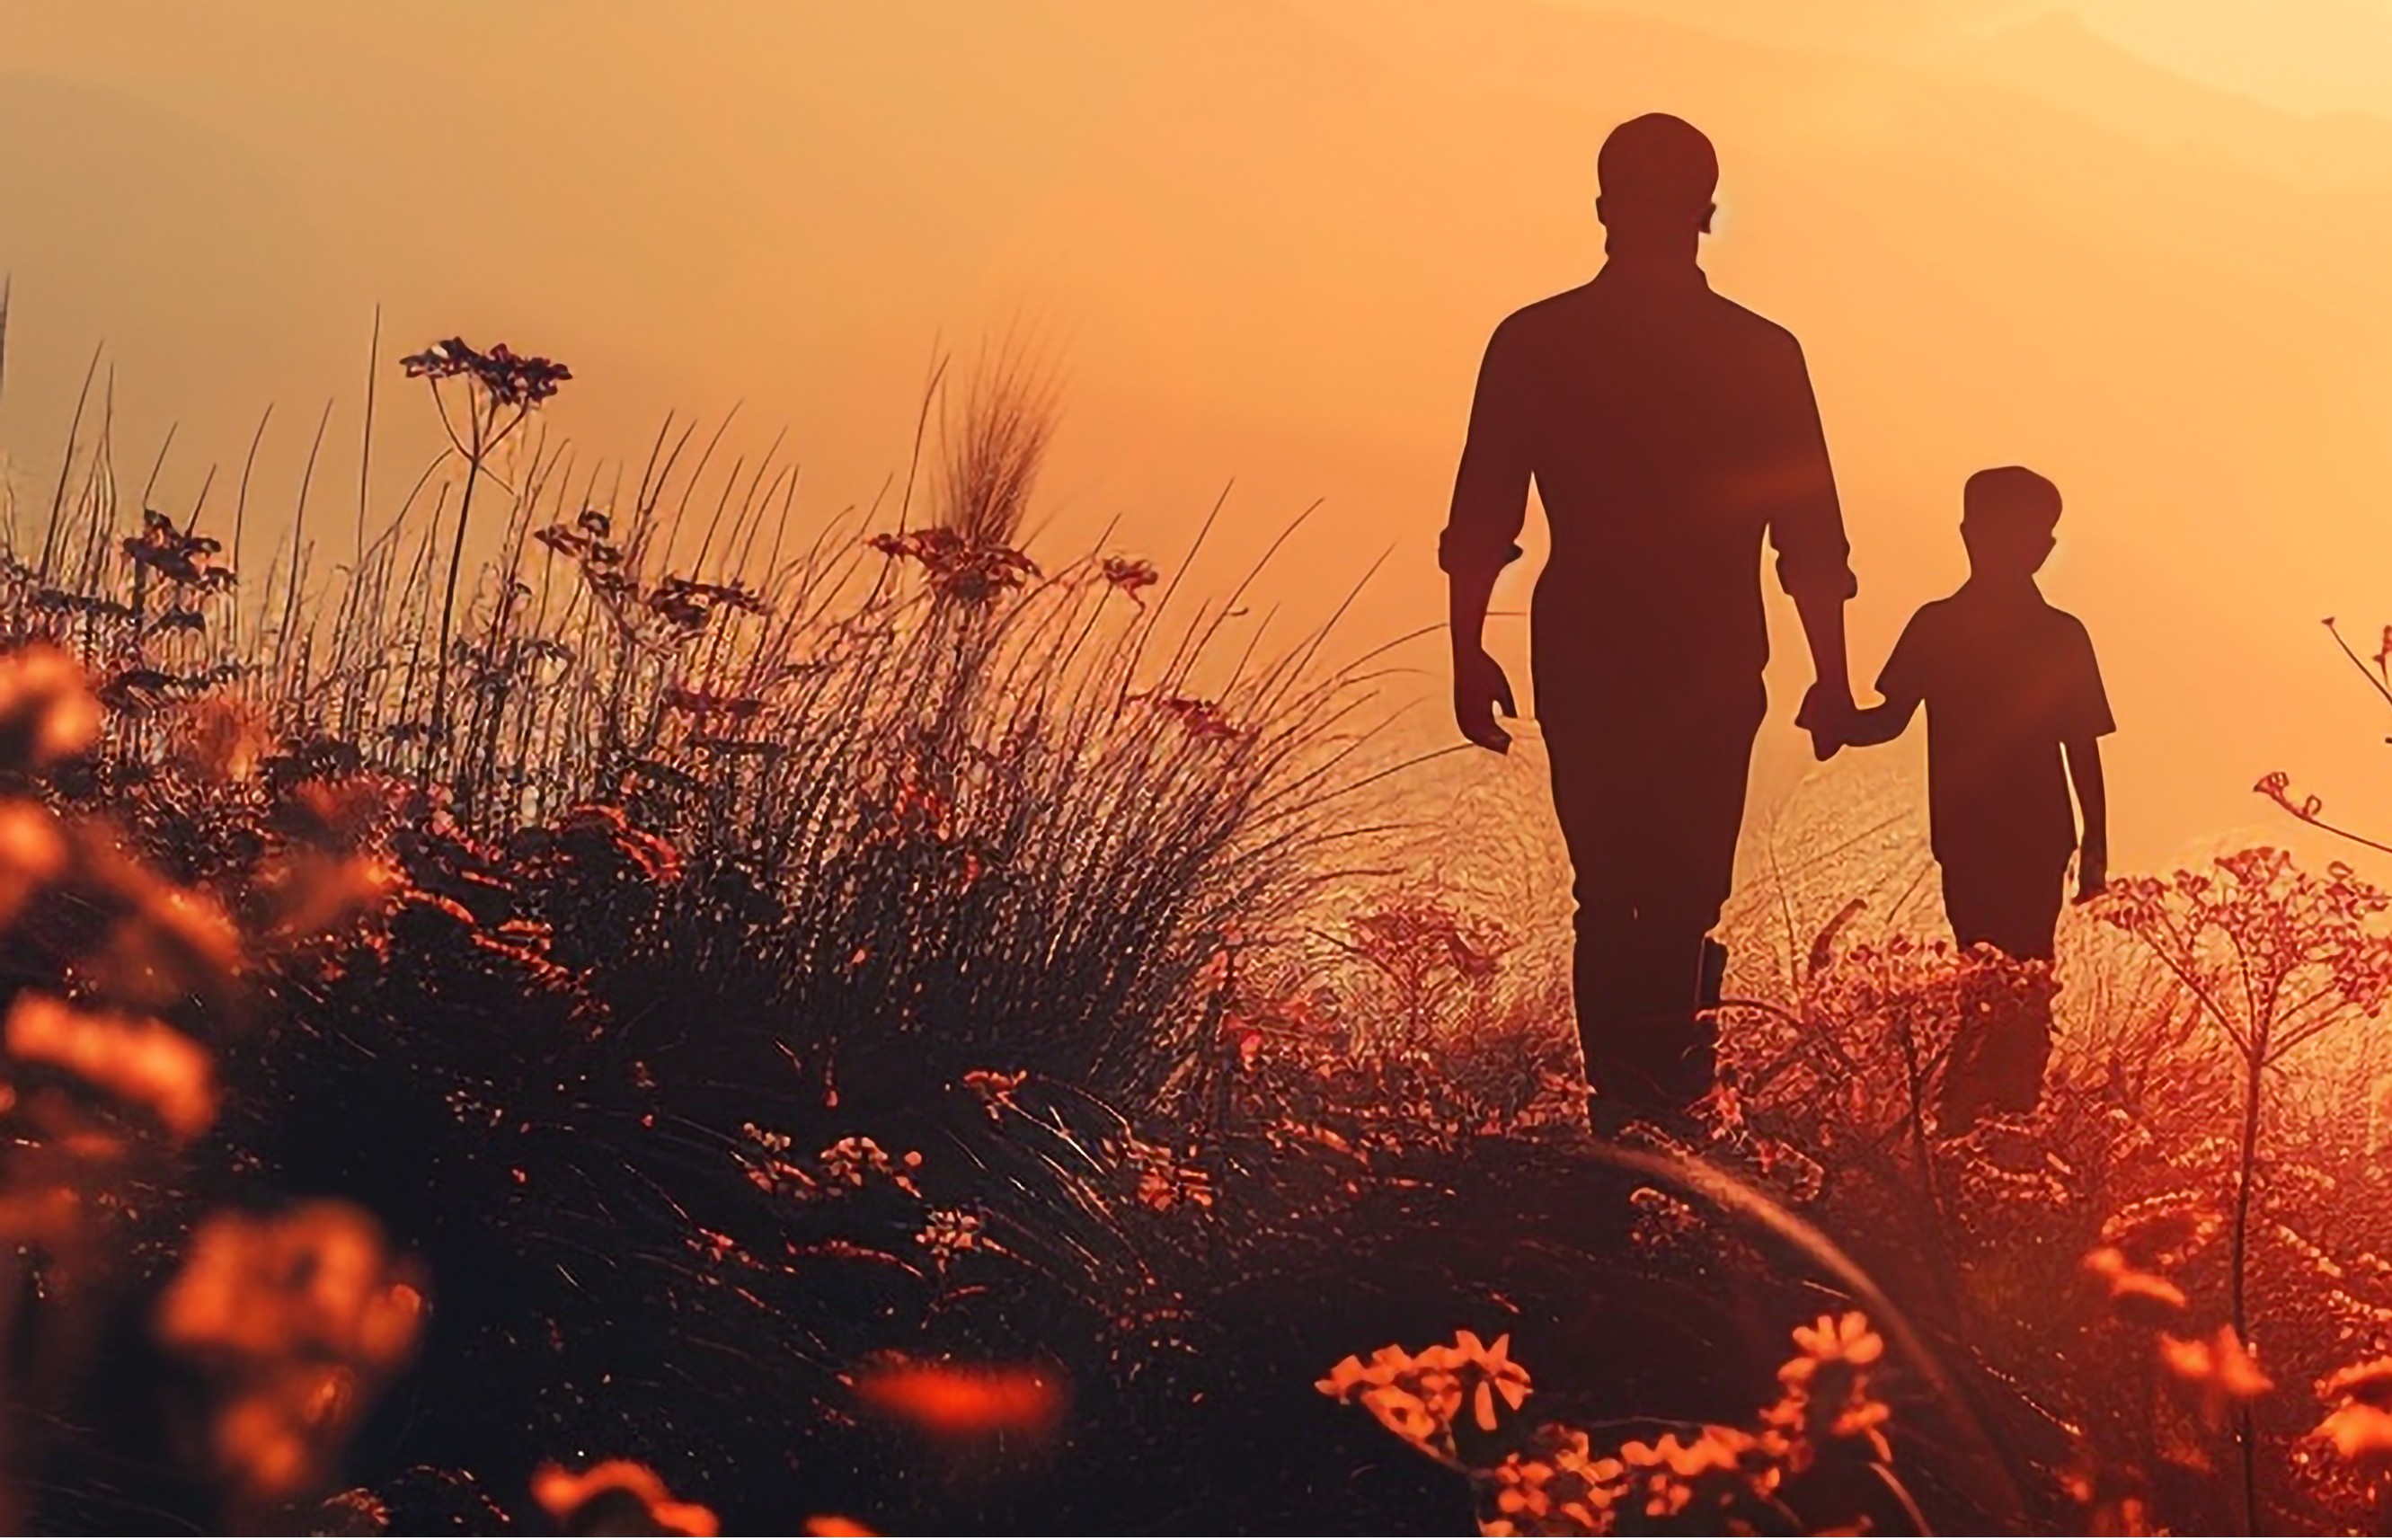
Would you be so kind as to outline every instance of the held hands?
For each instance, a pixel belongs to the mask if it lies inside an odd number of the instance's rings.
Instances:
[[[1500,666],[1481,648],[1471,648],[1455,654],[1453,696],[1456,723],[1463,737],[1474,744],[1500,754],[1508,752],[1513,737],[1495,720],[1498,708],[1504,717],[1516,718],[1517,712],[1508,680]]]
[[[1851,731],[1856,724],[1857,708],[1848,690],[1838,693],[1816,682],[1807,691],[1794,722],[1810,732],[1815,759],[1824,762],[1851,743]]]

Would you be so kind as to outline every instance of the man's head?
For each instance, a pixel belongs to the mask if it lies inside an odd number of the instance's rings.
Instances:
[[[1608,230],[1612,246],[1684,242],[1710,229],[1719,173],[1716,152],[1708,138],[1685,121],[1665,113],[1648,113],[1620,124],[1606,138],[1599,152],[1597,214]]]
[[[2061,497],[2054,483],[2022,466],[2006,466],[1979,471],[1965,483],[1962,533],[1974,574],[1990,576],[2030,576],[2042,566],[2056,543],[2056,525],[2061,511]]]

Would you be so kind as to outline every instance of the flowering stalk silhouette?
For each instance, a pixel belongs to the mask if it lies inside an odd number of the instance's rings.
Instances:
[[[2249,1238],[2266,1080],[2295,1050],[2353,1016],[2374,1016],[2392,997],[2392,940],[2376,922],[2392,911],[2392,897],[2360,880],[2348,866],[2335,862],[2322,877],[2299,870],[2284,851],[2262,848],[2221,857],[2212,874],[2179,871],[2170,879],[2141,877],[2113,882],[2099,916],[2144,942],[2180,981],[2234,1050],[2242,1071],[2242,1101],[2230,1236],[2230,1320],[2237,1339],[2250,1341]],[[2244,1409],[2241,1439],[2246,1521],[2257,1523],[2256,1455],[2248,1409]]]
[[[501,342],[486,354],[453,337],[401,360],[408,377],[426,380],[452,449],[466,460],[468,469],[444,586],[430,725],[421,773],[428,785],[436,745],[446,741],[449,654],[456,592],[475,489],[491,456],[520,427],[534,408],[553,395],[572,373],[565,365],[540,356],[516,355]],[[448,381],[463,381],[462,429],[441,388]]]

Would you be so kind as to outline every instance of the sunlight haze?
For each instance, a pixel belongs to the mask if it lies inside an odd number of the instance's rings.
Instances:
[[[2278,767],[2345,821],[2386,834],[2383,709],[2317,623],[2334,615],[2364,654],[2392,613],[2392,401],[2383,253],[2392,243],[2392,2],[2184,0],[1546,3],[1542,0],[1176,0],[968,6],[429,0],[328,6],[290,0],[15,0],[0,60],[0,266],[14,277],[0,434],[20,524],[45,508],[84,366],[104,343],[119,470],[138,490],[170,423],[179,425],[153,501],[184,513],[215,464],[214,509],[266,404],[277,410],[253,496],[276,512],[242,558],[262,567],[324,401],[334,400],[321,506],[352,506],[370,319],[384,306],[375,497],[396,500],[437,443],[428,408],[394,359],[451,332],[562,357],[576,372],[548,424],[591,455],[638,459],[667,411],[735,420],[724,453],[758,453],[785,424],[808,528],[902,475],[930,359],[1017,327],[1059,363],[1064,417],[1038,500],[1041,551],[1073,551],[1118,517],[1117,547],[1174,563],[1223,486],[1236,484],[1200,587],[1224,592],[1297,513],[1320,499],[1257,592],[1292,639],[1386,555],[1344,630],[1352,652],[1443,619],[1436,551],[1480,348],[1504,314],[1594,271],[1593,152],[1614,123],[1661,109],[1699,123],[1720,146],[1722,219],[1704,260],[1716,286],[1803,340],[1835,459],[1862,589],[1850,616],[1855,678],[1865,687],[1909,612],[1957,584],[1959,485],[1978,467],[2022,461],[2053,477],[2069,504],[2044,589],[2091,628],[2121,727],[2110,753],[2116,866],[2158,864],[2230,829],[2294,833],[2249,787]],[[1809,766],[1789,715],[1804,679],[1791,606],[1773,597],[1773,711],[1755,773],[1782,787]],[[1422,741],[1449,739],[1442,648],[1413,646]],[[1495,604],[1521,608],[1543,545],[1534,533]],[[1524,665],[1525,626],[1491,627],[1506,663]]]

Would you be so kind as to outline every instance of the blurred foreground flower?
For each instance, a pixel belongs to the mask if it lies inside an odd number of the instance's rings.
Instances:
[[[37,993],[19,995],[6,1018],[5,1045],[10,1057],[59,1069],[160,1124],[177,1140],[188,1140],[205,1130],[215,1119],[216,1102],[211,1058],[202,1047],[155,1019],[85,1011]]]
[[[2392,1462],[2392,1356],[2345,1367],[2320,1385],[2320,1397],[2339,1403],[2314,1431],[2331,1441],[2344,1460],[2381,1466]]]
[[[2231,1326],[2221,1326],[2211,1338],[2188,1339],[2164,1334],[2159,1339],[2160,1361],[2176,1378],[2201,1392],[2204,1416],[2214,1426],[2222,1426],[2229,1409],[2260,1397],[2273,1389],[2273,1383],[2244,1347]]]
[[[379,1391],[412,1354],[426,1308],[416,1268],[390,1254],[378,1223],[347,1204],[318,1199],[277,1215],[215,1214],[195,1231],[181,1269],[160,1298],[152,1324],[160,1344],[198,1370],[211,1391],[201,1443],[206,1462],[244,1506],[286,1502],[320,1484],[343,1443]]]
[[[2105,1287],[2110,1306],[2121,1319],[2141,1326],[2156,1327],[2172,1324],[2182,1315],[2190,1302],[2182,1291],[2164,1277],[2132,1268],[2123,1251],[2113,1247],[2102,1247],[2086,1255],[2084,1268]]]
[[[897,1361],[856,1374],[853,1384],[860,1401],[875,1410],[934,1436],[966,1438],[1005,1433],[1036,1435],[1050,1430],[1060,1419],[1068,1398],[1060,1383],[1049,1371],[1023,1366],[994,1365],[976,1366]]]
[[[97,743],[102,727],[102,709],[80,666],[63,650],[46,644],[32,644],[0,656],[0,769],[31,774],[87,753]]]
[[[562,1533],[569,1535],[652,1534],[711,1537],[721,1534],[717,1516],[705,1506],[677,1501],[654,1469],[633,1460],[604,1460],[576,1475],[554,1464],[543,1466],[534,1475],[530,1485],[535,1499]]]

